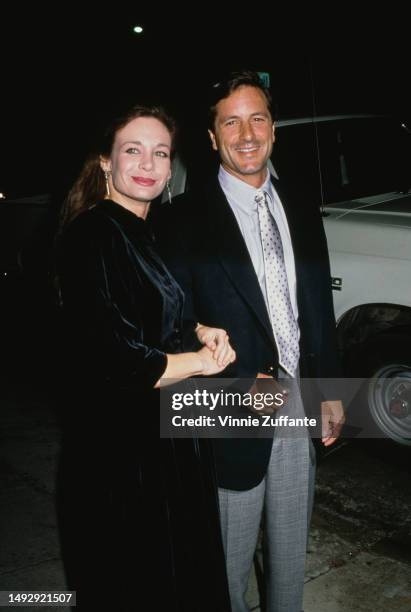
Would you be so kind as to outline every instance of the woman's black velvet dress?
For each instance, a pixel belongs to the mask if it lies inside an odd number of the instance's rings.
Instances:
[[[176,440],[159,438],[159,391],[152,388],[166,368],[167,354],[182,352],[182,320],[183,294],[157,254],[155,243],[145,222],[123,207],[106,199],[76,218],[69,226],[60,242],[57,264],[62,303],[64,376],[63,399],[63,441],[58,483],[58,509],[63,557],[70,588],[76,589],[79,609],[196,611],[221,612],[230,610],[218,516],[218,501],[212,453],[207,440]]]

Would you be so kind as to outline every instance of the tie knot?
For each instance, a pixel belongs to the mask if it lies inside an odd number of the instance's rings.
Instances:
[[[259,190],[256,192],[255,199],[256,203],[260,206],[266,203],[266,195],[264,191],[263,190]]]

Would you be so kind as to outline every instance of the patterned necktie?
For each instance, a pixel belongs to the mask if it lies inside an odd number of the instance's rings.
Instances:
[[[261,239],[263,252],[267,297],[271,322],[278,350],[280,364],[292,377],[296,371],[299,359],[298,326],[294,316],[290,296],[281,237],[277,224],[269,209],[266,192],[258,189],[255,199],[257,203]]]

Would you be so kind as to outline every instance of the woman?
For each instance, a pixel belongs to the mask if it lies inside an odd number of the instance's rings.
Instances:
[[[63,231],[59,241],[57,266],[65,331],[64,351],[71,371],[65,387],[67,395],[59,492],[59,513],[63,554],[70,588],[77,590],[78,606],[88,609],[97,603],[115,610],[137,610],[146,598],[156,610],[161,592],[167,611],[230,610],[219,530],[218,509],[212,457],[207,440],[158,440],[159,382],[193,376],[217,374],[236,358],[224,331],[200,326],[184,329],[185,334],[195,333],[204,346],[196,352],[182,353],[182,292],[162,262],[145,222],[151,201],[161,193],[171,177],[174,125],[167,115],[159,108],[136,107],[111,125],[98,152],[90,157],[69,195],[62,213]],[[154,578],[159,590],[150,588]]]

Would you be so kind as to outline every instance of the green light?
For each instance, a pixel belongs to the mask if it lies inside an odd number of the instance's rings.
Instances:
[[[258,72],[258,74],[262,83],[264,87],[269,88],[270,86],[270,74],[266,72]]]
[[[143,32],[143,28],[140,26],[135,26],[133,29],[134,32],[138,34],[141,34]]]

